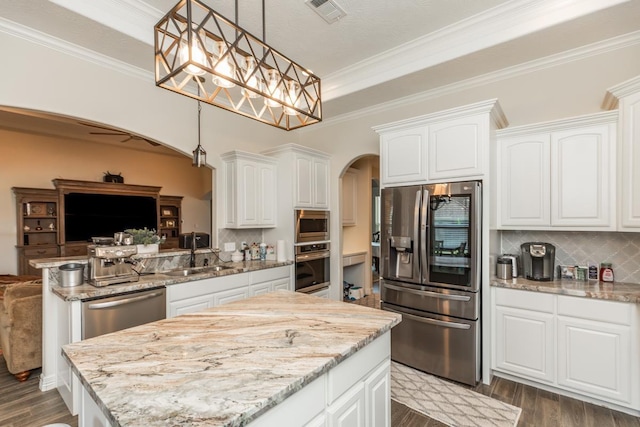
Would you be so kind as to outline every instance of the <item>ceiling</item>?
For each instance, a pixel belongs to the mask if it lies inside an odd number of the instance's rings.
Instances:
[[[346,13],[345,17],[329,25],[302,0],[265,0],[266,43],[322,78],[323,114],[325,121],[353,111],[519,65],[607,39],[640,30],[640,0],[384,0],[334,0]],[[0,0],[0,31],[7,25],[16,23],[120,62],[153,78],[153,26],[178,0],[64,0],[30,1]],[[51,127],[50,132],[66,132],[65,136],[117,143],[129,136],[89,134],[97,129],[68,120],[56,124],[37,114],[17,119],[15,111],[1,111],[0,127],[16,129],[22,126],[33,129],[34,121]],[[238,0],[238,25],[257,36],[262,36],[262,0]],[[200,0],[222,15],[235,21],[235,2],[228,0]],[[145,148],[154,147],[134,138],[129,140]]]

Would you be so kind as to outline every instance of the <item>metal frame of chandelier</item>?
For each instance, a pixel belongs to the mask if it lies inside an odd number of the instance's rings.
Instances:
[[[297,64],[198,0],[181,0],[154,26],[156,85],[193,98],[286,130],[291,130],[322,121],[321,90],[321,79]]]

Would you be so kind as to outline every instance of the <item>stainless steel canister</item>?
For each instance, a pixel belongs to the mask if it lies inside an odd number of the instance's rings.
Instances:
[[[497,261],[496,274],[497,278],[507,280],[512,279],[512,259],[507,257],[499,257]]]
[[[71,263],[59,266],[59,282],[60,286],[65,287],[71,287],[75,286],[80,285],[84,282],[84,264],[76,263]]]

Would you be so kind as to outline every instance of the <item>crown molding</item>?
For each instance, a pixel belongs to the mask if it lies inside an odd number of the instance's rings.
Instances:
[[[34,29],[0,17],[0,31],[7,34],[24,40],[77,58],[121,73],[147,81],[154,81],[154,76],[152,72],[140,68],[108,56],[104,55]]]
[[[639,92],[640,92],[640,76],[637,76],[621,83],[608,89],[606,93],[602,104],[602,108],[606,110],[611,110],[617,108],[619,99],[626,96]]]
[[[484,101],[419,116],[371,127],[376,133],[399,130],[418,125],[427,124],[443,119],[449,120],[484,113],[489,113],[497,126],[503,127],[507,125],[506,117],[504,115],[497,99],[490,99]]]
[[[573,129],[580,126],[596,125],[601,124],[617,124],[618,114],[618,110],[595,113],[558,120],[549,121],[499,130],[495,131],[498,137],[510,137],[525,134],[548,132],[557,131],[568,129]]]
[[[297,129],[296,132],[303,133],[327,126],[332,126],[371,115],[449,95],[480,86],[495,83],[505,79],[540,71],[565,64],[640,44],[640,31],[634,32],[556,54],[464,80],[430,90],[389,101],[330,118],[324,117],[321,123],[314,124],[312,128]]]
[[[578,17],[625,2],[630,0],[519,0],[508,2],[432,33],[323,77],[323,100],[327,101],[360,90],[469,54]]]
[[[154,38],[153,29],[156,23],[163,17],[165,13],[139,0],[49,0],[50,2],[118,31],[151,46],[154,46]]]

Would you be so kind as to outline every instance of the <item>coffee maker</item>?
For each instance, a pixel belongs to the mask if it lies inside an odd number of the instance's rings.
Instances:
[[[132,282],[138,281],[139,275],[134,267],[138,262],[130,257],[137,254],[137,247],[134,245],[96,245],[88,245],[88,273],[89,283],[97,287],[107,286],[113,284]]]
[[[521,250],[523,270],[523,276],[527,279],[539,281],[553,281],[555,257],[555,246],[549,243],[539,242],[526,242],[521,245]]]

